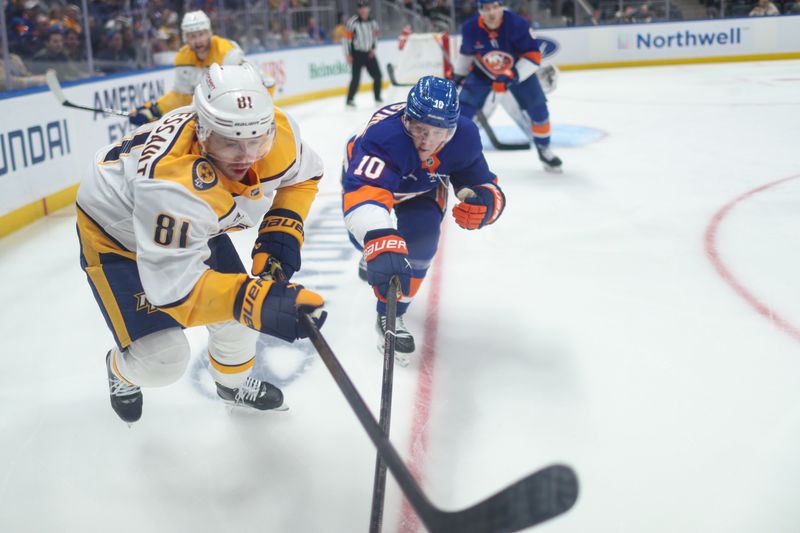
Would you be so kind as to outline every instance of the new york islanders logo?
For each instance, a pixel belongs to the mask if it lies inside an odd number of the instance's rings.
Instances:
[[[503,73],[514,66],[514,57],[508,53],[498,50],[492,50],[480,58],[481,62],[485,69],[493,75],[498,75]]]
[[[215,171],[211,163],[204,159],[200,158],[194,162],[192,172],[192,182],[195,188],[200,191],[206,190],[211,188],[217,183],[218,179]]]

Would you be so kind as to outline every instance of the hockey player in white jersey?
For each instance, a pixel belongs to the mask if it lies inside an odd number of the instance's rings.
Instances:
[[[165,386],[180,379],[190,359],[190,348],[182,328],[205,325],[209,333],[209,369],[220,397],[227,402],[261,410],[280,409],[285,405],[279,388],[251,376],[258,331],[291,341],[308,335],[298,317],[299,310],[312,312],[321,327],[324,317],[322,297],[298,285],[261,279],[268,267],[277,261],[288,278],[300,269],[304,219],[316,194],[324,168],[318,155],[300,138],[297,124],[274,105],[259,75],[252,66],[211,66],[195,89],[193,105],[177,109],[157,121],[141,127],[117,144],[106,146],[96,153],[91,171],[81,183],[77,199],[81,263],[116,345],[105,355],[112,406],[121,418],[130,423],[140,419],[143,400],[141,387]],[[260,224],[250,277],[226,233],[254,226]]]

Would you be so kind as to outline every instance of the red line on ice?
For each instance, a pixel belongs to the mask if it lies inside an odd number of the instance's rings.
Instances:
[[[429,289],[427,300],[425,323],[416,393],[414,397],[416,406],[411,429],[409,470],[420,485],[424,487],[423,465],[427,449],[427,430],[429,423],[436,349],[436,341],[438,333],[439,304],[441,288],[442,266],[447,221],[442,225],[439,248],[433,262],[428,281]],[[416,533],[420,528],[419,519],[408,502],[404,497],[398,532],[403,533]]]
[[[719,227],[724,219],[736,205],[750,198],[756,194],[788,181],[800,178],[800,174],[771,182],[743,194],[726,204],[713,216],[705,234],[705,247],[708,257],[719,274],[732,288],[760,314],[800,342],[800,330],[777,314],[772,308],[762,302],[736,278],[724,264],[717,248],[716,239]]]

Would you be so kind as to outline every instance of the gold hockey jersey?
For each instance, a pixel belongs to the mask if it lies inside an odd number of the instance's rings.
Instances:
[[[323,174],[323,164],[319,156],[302,141],[297,124],[279,109],[275,109],[276,135],[271,151],[252,166],[241,181],[230,180],[204,156],[195,134],[196,121],[191,107],[184,107],[166,115],[159,121],[144,125],[117,144],[105,146],[96,153],[92,169],[81,183],[77,197],[83,252],[90,263],[102,253],[113,253],[136,260],[139,274],[148,301],[186,327],[232,320],[234,299],[240,286],[247,278],[247,274],[224,274],[210,270],[204,262],[210,257],[209,239],[223,233],[259,225],[269,208],[289,209],[305,220]]]
[[[222,65],[240,65],[245,61],[244,53],[236,42],[212,34],[210,49],[206,59],[201,61],[188,45],[184,45],[177,53],[175,60],[175,78],[173,89],[162,96],[157,101],[160,111],[164,114],[179,107],[191,104],[194,89],[200,81],[203,73],[208,67],[215,63]]]

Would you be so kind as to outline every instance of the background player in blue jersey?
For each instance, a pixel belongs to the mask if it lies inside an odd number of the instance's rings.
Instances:
[[[538,42],[527,20],[505,9],[499,0],[478,0],[479,14],[467,20],[462,27],[462,41],[459,58],[454,66],[454,81],[458,84],[463,83],[460,98],[463,116],[471,118],[481,109],[492,91],[501,92],[509,91],[514,97],[522,110],[530,116],[534,143],[545,169],[554,172],[561,172],[562,162],[550,149],[550,125],[547,101],[538,76],[541,63],[541,54]],[[541,72],[553,72],[550,68]]]
[[[484,157],[477,127],[470,119],[461,117],[457,89],[451,81],[427,75],[420,79],[408,94],[407,102],[385,106],[375,113],[362,133],[349,140],[343,172],[343,206],[345,222],[352,241],[363,253],[368,281],[377,296],[377,330],[382,340],[385,332],[386,296],[391,276],[399,276],[402,294],[398,302],[396,332],[396,352],[401,363],[407,362],[407,355],[415,350],[414,339],[405,326],[403,316],[422,282],[438,247],[441,223],[446,207],[448,186],[453,185],[460,202],[452,209],[457,225],[467,229],[478,229],[495,222],[505,207],[505,197]]]

